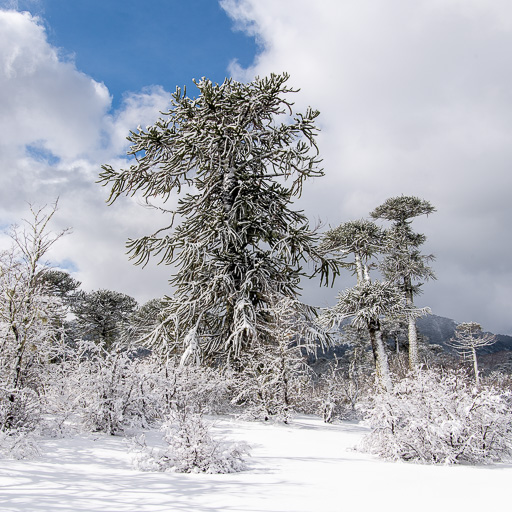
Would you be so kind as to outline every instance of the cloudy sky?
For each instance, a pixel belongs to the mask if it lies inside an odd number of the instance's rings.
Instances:
[[[431,306],[434,313],[461,321],[479,321],[486,330],[512,334],[511,194],[512,190],[512,68],[509,63],[512,46],[512,4],[507,0],[283,0],[187,0],[147,0],[142,4],[133,0],[72,2],[64,0],[0,1],[0,225],[4,227],[26,216],[27,203],[44,204],[60,198],[54,230],[71,225],[74,233],[62,239],[51,255],[53,262],[70,270],[86,289],[108,288],[130,294],[141,302],[170,292],[167,283],[170,269],[151,265],[143,269],[132,266],[125,254],[125,239],[149,233],[165,221],[157,214],[141,208],[136,198],[105,206],[107,191],[95,183],[102,163],[122,164],[128,131],[154,122],[178,84],[195,94],[192,79],[204,76],[221,83],[226,75],[244,81],[273,72],[289,71],[292,84],[302,90],[294,96],[298,111],[310,105],[321,110],[319,143],[326,177],[310,182],[299,205],[315,223],[319,219],[327,226],[363,217],[390,196],[415,195],[433,202],[438,212],[413,224],[429,238],[424,251],[436,254],[435,269],[439,280],[426,284],[418,304]],[[353,284],[349,276],[330,289],[319,289],[317,283],[305,282],[305,299],[320,306],[332,304],[338,287]]]

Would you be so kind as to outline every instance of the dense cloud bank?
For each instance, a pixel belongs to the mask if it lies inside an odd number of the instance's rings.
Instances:
[[[426,251],[435,253],[438,281],[427,284],[420,302],[459,322],[473,320],[496,332],[512,333],[510,302],[512,283],[510,222],[512,210],[508,196],[512,183],[509,167],[512,160],[512,70],[506,64],[506,49],[512,45],[512,6],[506,2],[426,0],[419,1],[327,0],[315,3],[299,0],[239,0],[226,0],[221,3],[240,29],[256,35],[262,50],[251,69],[242,69],[233,62],[232,71],[241,80],[286,69],[301,92],[296,101],[302,107],[310,104],[322,112],[320,145],[326,177],[316,181],[305,195],[303,205],[307,213],[333,225],[365,216],[388,197],[402,194],[423,197],[435,205],[438,213],[415,222],[417,230],[428,235]],[[324,293],[307,289],[318,302]]]

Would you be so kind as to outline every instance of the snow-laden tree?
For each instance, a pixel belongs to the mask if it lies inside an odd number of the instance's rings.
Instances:
[[[364,281],[364,282],[340,293],[337,298],[337,304],[331,308],[327,308],[320,317],[321,323],[327,327],[338,326],[344,319],[352,318],[352,325],[359,328],[364,328],[368,330],[374,357],[377,380],[381,388],[390,391],[392,386],[388,360],[382,335],[380,322],[382,317],[401,314],[408,309],[403,295],[393,284],[388,282],[372,281]]]
[[[76,318],[77,332],[81,338],[91,339],[109,349],[123,337],[126,337],[131,318],[137,309],[137,303],[134,298],[122,293],[104,289],[90,292],[79,292],[76,296],[71,309]]]
[[[473,322],[465,322],[457,325],[455,335],[447,344],[455,349],[464,356],[470,356],[473,364],[474,375],[476,384],[479,385],[479,373],[477,355],[477,349],[494,344],[496,341],[496,336],[492,334],[483,332],[480,324]]]
[[[61,299],[54,294],[51,286],[46,278],[51,269],[44,257],[50,249],[68,230],[55,234],[48,229],[57,208],[56,204],[49,208],[43,207],[38,209],[30,207],[31,217],[21,226],[12,226],[8,232],[12,242],[12,247],[0,253],[0,372],[2,384],[7,388],[15,390],[27,387],[37,388],[41,365],[46,363],[51,357],[52,345],[60,335],[65,313]]]
[[[382,251],[385,238],[385,234],[383,230],[374,223],[364,219],[346,222],[325,232],[322,237],[322,241],[320,246],[321,250],[335,255],[339,260],[340,265],[351,270],[356,274],[358,285],[366,281],[370,281],[369,272],[369,262],[375,255]],[[347,261],[348,256],[354,259],[352,261]]]
[[[56,203],[53,207],[30,208],[30,217],[20,226],[12,225],[8,232],[12,242],[11,248],[0,252],[0,453],[17,458],[37,454],[37,438],[42,416],[42,379],[55,354],[55,344],[61,337],[63,324],[66,313],[60,298],[54,295],[47,278],[51,270],[44,258],[51,247],[65,232],[54,234],[48,228],[57,207]]]
[[[308,260],[314,260],[316,271],[326,280],[337,270],[335,263],[323,257],[317,250],[317,241],[304,214],[292,208],[292,197],[299,195],[307,178],[322,176],[315,139],[317,111],[309,109],[304,113],[293,114],[292,103],[285,97],[294,91],[286,85],[288,74],[272,75],[244,84],[228,78],[220,85],[204,79],[196,83],[200,96],[191,99],[179,87],[172,96],[171,107],[154,125],[129,134],[131,163],[129,168],[119,171],[105,164],[99,181],[111,187],[110,204],[120,196],[140,194],[147,202],[168,200],[173,193],[179,196],[177,207],[171,211],[158,207],[168,217],[165,226],[152,234],[128,242],[129,251],[136,263],[144,264],[153,256],[177,267],[177,273],[170,281],[175,293],[168,301],[163,325],[176,343],[188,341],[190,357],[221,355],[230,358],[237,357],[249,346],[265,337],[266,311],[274,296],[297,298],[299,289],[299,280],[305,274],[304,265]]]
[[[352,269],[357,276],[357,285],[339,294],[337,304],[332,308],[326,309],[321,317],[322,325],[330,327],[338,326],[344,319],[352,317],[352,324],[359,328],[368,330],[375,362],[376,372],[378,381],[384,389],[391,389],[391,383],[388,360],[382,336],[380,323],[383,316],[394,315],[404,312],[405,303],[396,287],[390,282],[371,281],[368,269],[368,261],[381,249],[385,233],[375,223],[364,220],[345,222],[336,228],[327,231],[323,236],[321,250],[339,255],[344,261],[349,254],[354,258],[353,262],[342,261],[341,264]]]
[[[407,317],[408,325],[409,349],[409,364],[411,371],[419,367],[419,354],[416,321],[418,314],[414,307],[414,296],[420,293],[421,282],[431,279],[435,279],[435,275],[428,263],[435,258],[431,255],[421,255],[420,248],[427,238],[422,234],[415,233],[411,227],[412,219],[422,215],[428,215],[436,211],[430,202],[413,196],[402,196],[390,198],[372,211],[370,215],[375,219],[383,219],[393,222],[391,228],[387,230],[387,238],[384,251],[386,253],[380,265],[380,269],[386,279],[397,284],[402,290],[407,302],[410,313]],[[427,312],[426,308],[422,311]]]
[[[48,289],[48,292],[53,296],[59,297],[66,305],[71,305],[76,298],[77,291],[81,284],[80,282],[75,279],[66,271],[55,269],[48,269],[44,274],[43,279]]]

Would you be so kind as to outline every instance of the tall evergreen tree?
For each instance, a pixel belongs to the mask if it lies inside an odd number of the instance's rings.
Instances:
[[[433,255],[422,255],[419,249],[426,239],[425,235],[416,233],[411,228],[412,219],[422,215],[428,215],[436,211],[430,202],[413,196],[406,196],[391,197],[369,214],[375,219],[384,219],[393,222],[392,226],[387,232],[386,254],[380,267],[383,274],[387,280],[394,282],[401,288],[408,305],[408,310],[409,366],[412,371],[419,367],[419,360],[418,339],[416,321],[417,315],[428,310],[417,310],[414,306],[414,296],[420,293],[421,281],[435,279],[435,275],[428,263],[434,259]]]
[[[242,350],[264,338],[272,318],[267,312],[276,296],[297,298],[305,261],[313,259],[317,270],[325,281],[337,269],[336,264],[322,256],[316,248],[317,241],[303,212],[292,209],[292,198],[300,194],[306,178],[322,176],[315,139],[317,111],[309,109],[303,114],[293,114],[292,103],[284,96],[294,91],[286,85],[288,74],[273,75],[245,84],[227,79],[220,85],[204,79],[196,83],[199,93],[198,98],[190,98],[179,87],[173,95],[170,110],[152,126],[131,133],[129,139],[134,163],[127,169],[118,171],[105,164],[99,181],[111,186],[110,203],[122,195],[141,194],[149,203],[153,199],[166,200],[174,193],[179,194],[178,207],[168,213],[168,225],[152,234],[129,242],[129,249],[136,262],[145,264],[152,255],[177,267],[177,274],[169,280],[176,290],[166,305],[167,332],[175,332],[175,342],[187,342],[191,350],[237,358]]]
[[[338,303],[331,308],[326,309],[319,319],[324,326],[332,326],[339,325],[345,318],[352,318],[352,325],[358,328],[368,330],[370,337],[375,364],[377,381],[384,390],[391,391],[392,385],[387,355],[385,349],[380,322],[381,318],[385,316],[391,316],[403,313],[407,306],[401,292],[388,282],[372,281],[366,281],[338,294]]]
[[[340,265],[352,271],[357,277],[357,283],[361,284],[366,281],[370,281],[369,272],[370,260],[381,251],[384,244],[385,236],[384,231],[373,222],[363,219],[359,220],[351,221],[343,223],[337,227],[329,230],[323,234],[320,247],[322,251],[334,254],[338,260]],[[354,261],[347,261],[347,257],[353,257]]]
[[[363,220],[345,222],[339,226],[328,231],[323,236],[321,249],[338,255],[343,260],[339,263],[352,270],[357,276],[357,285],[343,292],[338,295],[338,303],[332,308],[325,310],[321,318],[322,323],[327,326],[339,325],[342,320],[352,317],[352,324],[359,329],[367,329],[369,334],[375,363],[377,378],[381,386],[387,390],[391,390],[391,380],[388,361],[381,330],[381,316],[398,314],[404,310],[405,304],[399,292],[393,284],[388,282],[371,281],[368,268],[370,259],[381,250],[384,238],[384,231],[371,221]],[[345,261],[348,255],[353,256],[354,262]]]

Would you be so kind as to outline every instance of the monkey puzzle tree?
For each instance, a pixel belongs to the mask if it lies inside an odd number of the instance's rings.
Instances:
[[[387,239],[384,250],[386,254],[381,263],[380,268],[384,276],[388,280],[396,283],[402,290],[408,304],[408,310],[409,366],[411,370],[418,368],[419,364],[418,338],[417,334],[416,319],[419,313],[414,307],[414,296],[420,293],[421,281],[435,279],[435,275],[428,263],[434,259],[433,255],[422,255],[419,248],[427,239],[424,235],[413,232],[410,225],[413,218],[422,215],[428,215],[436,211],[430,202],[413,196],[401,196],[388,199],[371,213],[372,218],[392,221],[393,225],[387,232]],[[428,311],[424,309],[420,311]]]
[[[471,357],[473,364],[475,383],[479,386],[479,375],[477,355],[476,350],[482,347],[491,345],[496,342],[496,336],[489,333],[482,332],[481,325],[475,322],[466,322],[457,325],[455,335],[447,344],[452,347],[465,356],[469,354]]]
[[[321,322],[326,326],[338,325],[345,318],[353,317],[353,325],[358,328],[368,330],[375,362],[376,372],[379,383],[386,390],[391,390],[391,381],[388,362],[381,331],[381,317],[401,313],[405,308],[405,303],[399,291],[391,283],[381,282],[371,282],[368,269],[368,261],[381,250],[384,238],[384,231],[371,221],[363,220],[357,220],[344,223],[337,227],[327,231],[322,237],[321,250],[339,255],[341,265],[353,270],[357,277],[357,285],[339,294],[337,304],[332,308],[326,310],[321,317]],[[355,261],[351,262],[344,261],[348,255],[353,255]]]
[[[111,349],[117,342],[122,342],[121,338],[126,336],[131,318],[137,310],[138,304],[134,298],[122,293],[104,289],[90,292],[78,292],[71,308],[75,316],[80,337],[91,339],[107,350]]]
[[[267,324],[272,321],[266,312],[276,296],[297,298],[304,263],[311,258],[316,262],[315,269],[326,281],[331,272],[336,272],[336,264],[323,257],[316,248],[317,239],[310,229],[304,213],[291,209],[293,196],[300,195],[305,179],[322,175],[315,139],[317,129],[314,123],[319,112],[309,109],[303,114],[293,114],[292,105],[284,96],[294,91],[286,85],[288,74],[273,75],[245,84],[227,79],[220,85],[205,79],[195,83],[200,92],[197,98],[190,98],[179,87],[172,96],[171,107],[154,125],[131,133],[128,139],[132,144],[129,154],[135,158],[128,169],[118,171],[105,164],[99,181],[111,187],[109,202],[115,201],[119,196],[140,193],[149,203],[153,199],[167,200],[174,193],[179,194],[178,206],[172,211],[165,210],[169,217],[168,225],[152,234],[127,242],[131,256],[138,263],[145,264],[152,255],[177,267],[177,273],[169,280],[176,290],[166,305],[167,332],[175,332],[175,342],[187,340],[191,348],[210,355],[221,354],[228,357],[238,357],[243,349],[264,338]]]
[[[385,232],[373,222],[362,219],[361,220],[351,221],[343,223],[337,227],[329,230],[323,234],[320,249],[326,252],[334,254],[339,260],[340,265],[353,271],[357,276],[357,281],[359,285],[366,281],[370,281],[368,262],[376,254],[381,251],[385,236]],[[354,258],[354,262],[347,262],[346,259],[351,254]]]
[[[332,326],[339,325],[341,321],[347,318],[352,318],[352,323],[355,327],[368,329],[375,363],[377,381],[385,391],[391,391],[392,387],[387,355],[385,349],[380,324],[381,317],[402,314],[407,307],[402,293],[394,286],[387,282],[371,281],[365,281],[339,294],[337,303],[334,307],[326,309],[319,319],[324,326]]]

